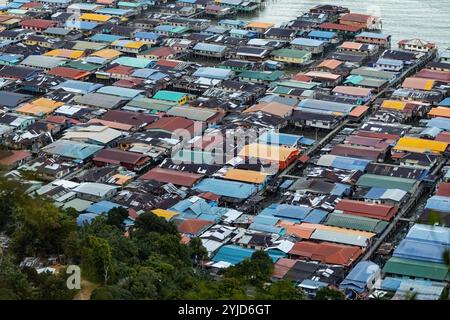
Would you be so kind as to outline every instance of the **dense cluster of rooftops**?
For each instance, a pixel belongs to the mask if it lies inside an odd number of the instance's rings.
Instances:
[[[434,43],[417,39],[401,40],[393,49],[390,35],[382,33],[380,18],[331,5],[319,5],[282,25],[237,18],[258,10],[265,2],[232,0],[126,1],[104,0],[74,3],[70,0],[14,0],[0,7],[0,164],[9,167],[8,177],[22,181],[30,194],[50,198],[58,207],[75,209],[79,214],[77,222],[80,226],[116,207],[125,207],[130,214],[125,223],[131,229],[137,216],[148,211],[175,223],[185,243],[199,236],[210,258],[202,263],[213,273],[245,260],[256,250],[266,250],[275,264],[273,280],[289,279],[313,296],[318,289],[331,286],[343,291],[351,298],[366,298],[375,292],[394,292],[394,298],[402,299],[413,289],[420,299],[438,299],[450,279],[443,253],[450,248],[450,170],[446,165],[450,151],[450,50],[439,51]],[[402,227],[406,233],[392,245],[385,240]],[[427,202],[417,210],[415,205],[424,194]]]

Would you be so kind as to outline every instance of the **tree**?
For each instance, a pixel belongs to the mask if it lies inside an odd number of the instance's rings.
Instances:
[[[124,230],[125,228],[124,220],[129,217],[128,216],[128,210],[122,207],[116,207],[107,212],[106,224],[114,226],[120,229],[120,230]]]
[[[325,288],[322,288],[317,291],[315,299],[318,300],[345,300],[345,295],[341,291],[327,287],[323,287]]]
[[[33,284],[36,289],[35,296],[36,299],[45,300],[72,300],[79,290],[72,290],[67,287],[67,278],[65,270],[61,270],[61,271],[55,274],[45,272],[38,274],[35,269],[31,269],[30,272],[35,273]]]
[[[25,274],[24,275],[14,262],[11,256],[0,256],[0,300],[32,299],[32,288]]]
[[[129,291],[118,286],[107,286],[105,287],[100,287],[94,290],[91,295],[90,299],[93,300],[130,300],[134,298],[132,294]]]
[[[179,237],[178,231],[175,225],[171,222],[166,221],[165,219],[157,216],[151,212],[147,212],[142,214],[136,219],[132,235],[136,236],[140,236],[147,233],[154,232],[161,234],[168,234],[175,235]]]
[[[98,280],[102,279],[106,286],[111,277],[113,272],[113,267],[112,260],[111,249],[107,241],[101,238],[93,236],[89,236],[83,245],[82,250],[82,271],[87,274],[88,277],[92,277],[94,280]]]
[[[19,204],[15,211],[16,229],[13,234],[12,239],[12,249],[19,259],[28,256],[45,256],[51,254],[60,254],[64,252],[64,244],[68,236],[76,230],[75,221],[67,216],[50,202],[39,198]]]
[[[30,197],[25,194],[23,185],[16,181],[3,177],[1,167],[0,170],[0,231],[7,231],[8,234],[11,234],[14,226],[13,222],[15,211],[18,206],[27,202],[31,201]]]
[[[305,300],[306,297],[303,291],[297,288],[291,281],[284,280],[277,282],[273,283],[257,297],[258,300],[262,299],[269,300]]]
[[[190,258],[194,260],[195,263],[198,263],[200,261],[202,261],[208,257],[208,253],[204,246],[203,245],[201,239],[196,237],[197,238],[192,238],[188,245],[189,251],[190,249]]]
[[[225,273],[225,277],[232,277],[243,281],[248,282],[254,285],[260,285],[264,282],[270,281],[271,276],[273,271],[273,263],[266,251],[258,250],[253,253],[250,259],[246,259],[240,263],[227,269]]]

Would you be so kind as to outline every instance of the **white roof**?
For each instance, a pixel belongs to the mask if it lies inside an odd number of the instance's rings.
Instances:
[[[73,190],[76,192],[102,197],[112,190],[117,189],[118,187],[100,183],[96,183],[86,182],[87,183],[82,183],[77,187]]]
[[[124,134],[120,131],[105,126],[91,125],[89,126],[80,126],[74,127],[66,131],[63,136],[63,139],[69,140],[82,141],[89,141],[87,140],[99,142],[103,144],[106,144],[122,136]]]

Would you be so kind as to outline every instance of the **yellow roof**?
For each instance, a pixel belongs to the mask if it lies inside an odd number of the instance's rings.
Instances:
[[[132,41],[134,42],[129,42],[124,46],[127,48],[139,48],[145,45],[146,45],[146,43],[141,41]]]
[[[91,54],[91,56],[102,57],[100,58],[109,59],[113,59],[121,55],[122,54],[120,51],[112,49],[102,49]]]
[[[61,102],[57,102],[50,99],[44,98],[40,98],[24,105],[16,110],[16,112],[27,114],[38,115],[49,114],[61,106],[65,104]]]
[[[245,146],[239,153],[239,157],[240,156],[251,158],[256,158],[269,160],[274,161],[283,161],[287,160],[292,153],[299,150],[294,148],[281,147],[277,146],[272,146],[264,144],[253,143]]]
[[[111,16],[109,15],[100,14],[90,13],[85,13],[80,16],[81,21],[82,20],[87,20],[101,22],[106,22],[111,19]]]
[[[160,217],[167,219],[171,219],[173,217],[178,214],[178,213],[166,210],[160,209],[155,209],[151,211],[151,212],[157,216]]]
[[[382,108],[388,109],[403,110],[405,107],[407,103],[402,101],[390,100],[384,100],[382,104]]]
[[[430,140],[411,137],[401,137],[394,148],[394,150],[405,151],[421,153],[429,152],[436,153],[442,153],[448,148],[448,143],[444,142]]]
[[[244,182],[259,184],[263,183],[266,179],[267,178],[267,174],[261,172],[248,170],[236,169],[231,169],[225,174],[224,178],[228,180],[234,180]]]
[[[55,49],[50,51],[49,51],[44,54],[46,56],[51,56],[56,57],[73,59],[77,59],[81,58],[84,54],[84,51],[80,50],[62,49]]]
[[[248,28],[261,28],[265,29],[273,27],[274,25],[273,23],[263,22],[253,21],[255,22],[250,22],[245,26]]]

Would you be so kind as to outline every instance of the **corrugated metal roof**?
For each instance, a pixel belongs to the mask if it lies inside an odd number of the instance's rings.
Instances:
[[[381,220],[363,217],[346,214],[341,213],[337,212],[333,212],[328,215],[327,222],[326,220],[325,225],[327,225],[351,229],[359,230],[363,231],[372,232],[379,234],[387,227],[389,223]]]
[[[449,281],[450,279],[448,268],[446,265],[442,264],[420,261],[395,257],[393,257],[388,260],[383,268],[384,273],[420,278],[443,281]]]
[[[444,263],[444,253],[448,250],[450,250],[450,246],[446,246],[441,244],[418,240],[410,239],[403,239],[400,243],[395,250],[393,254],[394,257],[416,260],[432,262],[437,263]]]

